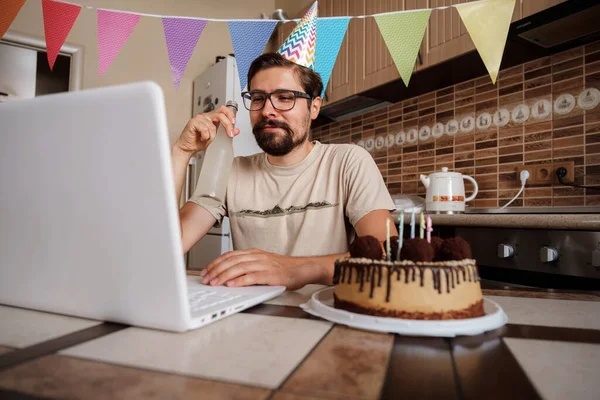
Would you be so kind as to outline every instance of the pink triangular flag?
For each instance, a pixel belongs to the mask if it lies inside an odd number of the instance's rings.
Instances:
[[[102,76],[110,66],[127,40],[140,19],[140,15],[132,13],[120,12],[97,9],[98,35],[99,76]]]
[[[52,70],[60,49],[64,43],[71,29],[81,10],[81,6],[77,5],[63,3],[50,0],[42,0],[42,4],[45,36],[46,42],[48,62],[51,70]]]
[[[170,18],[164,17],[162,20],[169,58],[173,83],[178,88],[182,77],[196,45],[207,23],[207,20],[184,18]]]

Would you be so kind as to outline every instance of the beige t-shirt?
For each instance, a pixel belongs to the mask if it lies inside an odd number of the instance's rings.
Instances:
[[[380,172],[370,154],[359,146],[347,144],[322,144],[315,140],[313,149],[303,161],[291,167],[272,166],[264,153],[235,158],[229,178],[225,204],[218,204],[213,200],[201,197],[194,193],[189,200],[208,210],[220,224],[224,216],[229,216],[234,249],[258,248],[265,251],[292,256],[318,256],[348,252],[349,243],[355,235],[353,227],[365,214],[377,209],[395,210],[395,206],[387,190]]]

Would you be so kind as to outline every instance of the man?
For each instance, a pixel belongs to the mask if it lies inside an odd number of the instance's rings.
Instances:
[[[308,140],[311,121],[317,118],[321,104],[322,83],[318,73],[285,59],[277,52],[260,55],[252,64],[248,73],[249,91],[243,93],[244,105],[249,111],[254,135],[263,152],[252,156],[235,158],[229,179],[225,204],[219,204],[194,194],[180,211],[183,247],[185,253],[225,216],[229,216],[234,250],[215,259],[202,271],[204,283],[212,285],[242,286],[258,284],[283,285],[293,290],[310,283],[331,284],[335,259],[347,255],[348,243],[356,236],[372,235],[383,241],[386,236],[386,219],[391,219],[389,211],[395,208],[378,169],[368,152],[356,145],[327,145]],[[233,112],[223,106],[213,112],[198,115],[189,121],[172,150],[177,198],[181,195],[187,163],[194,153],[206,149],[214,138],[219,124],[223,124],[231,138],[238,134]],[[390,223],[391,235],[397,235],[394,224]]]

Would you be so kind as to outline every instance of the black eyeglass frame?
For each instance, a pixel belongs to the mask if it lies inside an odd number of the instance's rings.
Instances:
[[[279,111],[287,111],[291,110],[295,107],[296,99],[299,98],[304,98],[311,102],[313,98],[307,93],[293,90],[283,89],[278,89],[270,93],[258,90],[254,90],[242,92],[241,94],[244,106],[248,111],[259,111],[263,109],[268,98],[274,108]],[[275,106],[271,98],[271,94],[292,93],[294,96],[294,101],[291,107],[288,109],[283,110]],[[265,95],[265,99],[262,105],[259,109],[250,109],[246,104],[244,100],[246,95],[250,95],[258,93]]]

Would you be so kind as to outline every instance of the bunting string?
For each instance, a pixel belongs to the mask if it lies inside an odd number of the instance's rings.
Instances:
[[[178,88],[191,56],[206,25],[210,22],[227,22],[237,64],[239,83],[242,91],[247,84],[247,72],[252,61],[262,53],[277,23],[296,22],[296,27],[278,50],[284,57],[319,72],[325,88],[329,80],[350,20],[355,19],[374,18],[404,85],[408,86],[432,11],[456,8],[494,84],[497,77],[516,0],[480,0],[441,7],[393,11],[368,15],[348,16],[318,17],[318,1],[314,3],[302,19],[224,19],[184,16],[163,15],[94,7],[60,0],[42,0],[44,25],[49,67],[53,68],[55,60],[82,8],[97,12],[99,76],[103,75],[117,57],[142,16],[162,19],[163,28],[173,83]],[[10,25],[23,4],[25,0],[0,0],[0,40]]]
[[[95,10],[101,10],[132,14],[148,17],[163,18],[182,18],[203,20],[213,22],[229,22],[234,21],[257,22],[277,22],[281,23],[294,22],[298,23],[301,18],[277,20],[269,19],[223,19],[186,16],[178,16],[154,14],[101,8],[90,6],[82,6],[76,3],[59,0],[54,0],[54,1],[78,6],[86,9]],[[353,16],[345,16],[319,17],[319,19],[363,19],[372,17],[413,12],[418,12],[426,10],[443,10],[457,7],[466,4],[484,3],[490,0],[477,0],[467,3],[463,3],[454,5],[429,8],[404,10],[381,13],[363,15]]]

